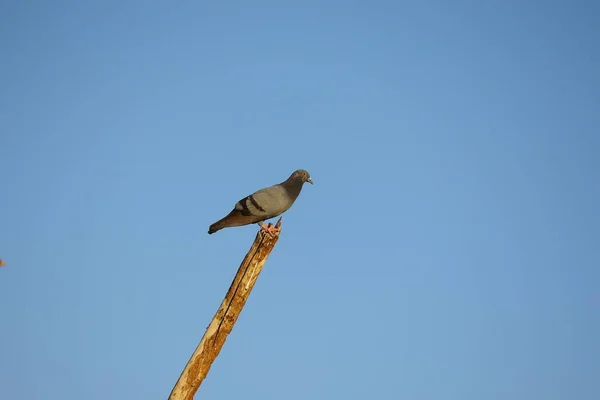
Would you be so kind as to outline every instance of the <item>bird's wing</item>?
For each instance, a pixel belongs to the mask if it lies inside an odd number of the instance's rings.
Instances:
[[[279,215],[281,213],[291,206],[288,196],[286,196],[285,189],[280,185],[275,185],[270,187],[262,189],[244,198],[237,202],[234,209],[242,213],[242,215],[269,218]]]

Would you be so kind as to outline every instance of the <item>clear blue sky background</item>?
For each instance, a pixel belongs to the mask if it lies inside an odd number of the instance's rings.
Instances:
[[[319,399],[595,400],[600,398],[600,183],[600,5],[591,1],[381,1],[377,2],[315,1],[293,2],[18,1],[0,4],[0,255],[8,264],[0,270],[0,399],[165,399],[217,308],[258,228],[252,226],[206,234],[208,225],[226,214],[238,199],[262,187],[282,181],[296,168],[308,169],[314,179],[284,218],[283,233],[241,316],[196,398]]]

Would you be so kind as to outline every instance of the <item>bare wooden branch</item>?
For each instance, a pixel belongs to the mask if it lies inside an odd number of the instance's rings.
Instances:
[[[254,242],[241,264],[231,285],[224,299],[201,340],[188,362],[169,396],[169,400],[192,400],[194,396],[224,344],[227,336],[231,331],[242,310],[267,259],[279,238],[279,231],[272,234],[266,232],[261,229],[257,234]],[[281,227],[281,217],[276,224],[277,229]]]

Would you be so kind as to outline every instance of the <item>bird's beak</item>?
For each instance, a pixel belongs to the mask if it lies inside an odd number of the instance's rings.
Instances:
[[[314,184],[313,180],[309,177],[307,180],[308,183],[313,184]]]

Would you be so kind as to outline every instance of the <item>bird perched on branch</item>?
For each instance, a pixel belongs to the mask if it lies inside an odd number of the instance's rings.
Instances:
[[[311,177],[307,171],[301,169],[292,173],[288,179],[283,182],[260,190],[238,201],[232,211],[227,216],[209,226],[208,234],[212,234],[224,228],[230,227],[241,226],[256,223],[264,230],[271,234],[280,230],[272,225],[265,226],[263,222],[268,219],[278,216],[290,208],[300,193],[305,182],[313,184]]]

